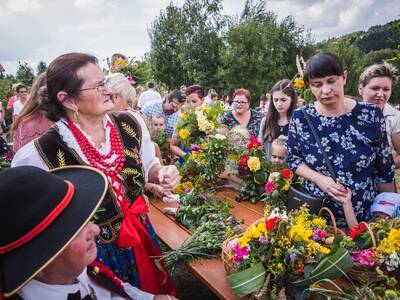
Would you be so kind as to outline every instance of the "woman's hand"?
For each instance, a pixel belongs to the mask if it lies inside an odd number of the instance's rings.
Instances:
[[[172,165],[167,165],[169,166],[163,166],[159,169],[158,176],[160,186],[169,191],[173,190],[180,181],[180,176],[176,166]]]
[[[319,173],[315,178],[314,182],[318,185],[321,190],[326,193],[333,198],[339,201],[338,198],[341,201],[347,197],[347,191],[345,187],[341,184],[340,183],[336,183],[331,177],[326,176]]]
[[[346,191],[345,196],[336,198],[334,199],[338,202],[343,206],[343,208],[347,207],[352,209],[353,208],[351,199],[352,193],[350,189],[348,188],[346,188]]]

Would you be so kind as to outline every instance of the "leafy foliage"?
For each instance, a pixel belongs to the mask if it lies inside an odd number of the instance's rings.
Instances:
[[[40,61],[38,64],[36,70],[37,68],[37,75],[39,75],[47,70],[47,66],[45,62],[44,61]]]
[[[19,67],[17,71],[16,76],[17,81],[18,81],[29,87],[31,86],[35,77],[33,70],[26,62],[21,63],[20,61],[19,63]]]

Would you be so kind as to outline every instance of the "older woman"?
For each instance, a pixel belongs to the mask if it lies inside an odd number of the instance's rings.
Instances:
[[[382,110],[385,119],[387,136],[390,145],[395,152],[394,160],[397,168],[400,168],[400,112],[391,106],[388,102],[391,96],[394,85],[396,81],[396,76],[397,68],[389,63],[385,62],[384,63],[372,65],[365,69],[361,75],[359,81],[359,92],[364,101],[375,104]]]
[[[263,116],[262,114],[250,108],[250,92],[245,89],[236,89],[233,95],[232,111],[227,112],[224,117],[221,121],[229,130],[236,126],[241,126],[245,127],[249,130],[252,135],[258,136],[260,127],[261,120]]]
[[[127,78],[121,73],[112,73],[106,77],[106,84],[112,91],[112,99],[114,102],[114,106],[113,111],[124,111],[129,110],[136,107],[137,101],[136,95],[136,91]]]
[[[105,84],[105,79],[95,57],[80,53],[69,53],[58,57],[50,64],[46,72],[47,86],[41,90],[43,108],[47,113],[49,119],[56,121],[55,125],[44,135],[20,149],[13,160],[12,165],[33,165],[47,170],[66,165],[90,165],[102,171],[107,177],[109,181],[108,193],[94,219],[101,229],[97,239],[98,259],[107,265],[123,280],[154,294],[175,294],[168,274],[151,258],[160,255],[151,225],[147,216],[148,208],[142,196],[144,181],[155,182],[170,190],[179,182],[178,170],[173,166],[161,166],[155,156],[149,133],[143,120],[128,112],[106,114],[115,107],[111,97],[111,91]]]
[[[343,210],[348,204],[353,206],[358,221],[369,220],[369,208],[377,192],[394,191],[394,165],[386,135],[384,119],[381,111],[375,106],[344,97],[344,88],[347,78],[347,71],[344,71],[342,64],[338,57],[329,53],[319,53],[310,58],[307,62],[304,72],[304,78],[317,100],[314,105],[306,105],[304,109],[315,127],[325,151],[336,173],[337,183],[331,177],[326,164],[304,115],[303,111],[299,109],[295,110],[289,127],[288,146],[288,163],[295,172],[306,179],[305,184],[308,191],[317,196],[330,195],[334,200],[328,204],[334,213],[340,226],[346,225]],[[346,201],[348,193],[347,187],[352,190],[352,201]]]

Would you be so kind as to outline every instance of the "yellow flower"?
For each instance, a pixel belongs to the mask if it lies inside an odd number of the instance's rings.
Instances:
[[[321,229],[325,229],[326,227],[326,220],[320,217],[318,217],[313,219],[312,224]]]
[[[290,187],[291,183],[289,179],[288,181],[285,181],[285,183],[283,187],[282,188],[283,191],[288,191]]]
[[[310,237],[311,237],[313,232],[312,230],[305,227],[304,226],[303,224],[296,224],[290,229],[289,234],[289,238],[296,240],[298,240],[309,241]]]
[[[251,171],[256,171],[260,170],[261,166],[261,165],[260,161],[258,157],[253,157],[253,156],[248,159],[247,165]]]
[[[300,89],[304,87],[305,85],[304,80],[301,78],[299,77],[295,79],[294,82],[294,86],[296,89]]]
[[[185,113],[181,115],[181,119],[184,121],[187,121],[188,119],[188,115],[189,114]]]
[[[323,253],[324,254],[328,254],[332,251],[330,249],[323,246],[320,246],[319,248],[319,252]]]
[[[211,111],[211,108],[207,105],[205,105],[204,108],[204,112],[209,115]]]
[[[179,137],[183,140],[187,139],[190,135],[190,133],[188,129],[184,128],[183,128],[179,130]]]
[[[227,252],[227,257],[228,261],[232,261],[234,257],[234,256],[230,251],[228,254]]]
[[[377,247],[376,252],[378,256],[384,256],[384,254],[390,254],[395,251],[400,254],[400,229],[398,229],[392,228],[389,233],[387,237],[383,239],[379,246]]]

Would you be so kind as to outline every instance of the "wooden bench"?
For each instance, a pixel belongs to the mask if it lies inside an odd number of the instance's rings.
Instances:
[[[206,285],[221,299],[227,299],[231,300],[240,299],[249,299],[245,297],[240,298],[234,294],[226,279],[226,275],[222,260],[219,258],[211,259],[197,260],[187,265],[188,269],[202,282]],[[172,249],[176,249],[184,240],[190,236],[190,232],[184,227],[176,222],[173,217],[167,215],[162,212],[163,207],[178,207],[178,204],[165,203],[155,200],[151,200],[149,216],[156,233],[162,242]],[[245,228],[255,221],[263,217],[263,204],[259,203],[255,205],[247,202],[236,202],[235,199],[236,192],[227,188],[223,188],[217,194],[218,198],[223,198],[229,201],[234,206],[231,210],[232,214],[239,220],[243,220]]]

